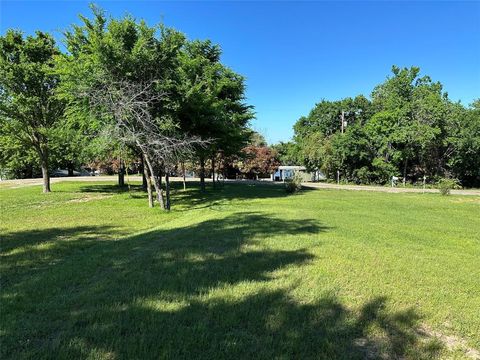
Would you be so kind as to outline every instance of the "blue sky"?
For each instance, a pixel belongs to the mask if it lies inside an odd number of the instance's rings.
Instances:
[[[255,106],[257,117],[252,126],[263,133],[269,142],[289,139],[293,133],[292,126],[299,117],[308,113],[315,103],[323,98],[333,100],[362,93],[368,96],[375,85],[383,81],[394,64],[401,66],[419,66],[422,72],[443,83],[451,98],[467,104],[480,96],[480,2],[280,2],[268,1],[232,2],[96,1],[110,15],[119,16],[129,13],[152,24],[162,22],[186,33],[189,38],[209,39],[221,45],[223,52],[223,62],[246,77],[248,102]],[[38,29],[52,32],[60,40],[62,30],[78,20],[78,13],[89,14],[88,1],[0,1],[0,26],[2,34],[11,27],[30,33]]]

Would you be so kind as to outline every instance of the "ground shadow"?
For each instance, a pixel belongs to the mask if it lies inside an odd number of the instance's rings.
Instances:
[[[189,181],[186,191],[183,190],[183,185],[180,181],[171,182],[172,200],[172,205],[175,210],[184,209],[188,210],[212,207],[223,204],[227,201],[273,198],[282,198],[296,195],[287,194],[282,183],[269,183],[265,184],[259,183],[245,183],[227,182],[217,185],[215,189],[211,188],[211,183],[208,183],[205,192],[200,191],[200,182],[193,182]],[[80,188],[80,192],[119,193],[130,192],[130,195],[135,198],[146,197],[146,193],[142,192],[142,185],[131,185],[130,188],[126,187],[120,187],[115,184],[88,184]],[[311,191],[314,189],[308,188],[303,188],[302,192]]]
[[[78,240],[87,240],[93,237],[98,240],[98,234],[111,233],[118,231],[116,228],[109,226],[77,226],[79,227],[67,228],[53,228],[38,230],[32,230],[16,232],[3,232],[0,236],[0,253],[5,254],[15,249],[26,247],[31,248],[45,243],[54,241],[57,242],[56,246],[59,246],[58,241],[75,237]]]
[[[231,283],[245,279],[261,279],[265,271],[273,270],[284,264],[304,261],[310,256],[302,250],[294,251],[268,250],[243,251],[242,247],[247,244],[253,244],[275,231],[276,236],[298,234],[315,234],[329,229],[312,219],[296,220],[284,220],[260,213],[242,212],[222,218],[212,219],[171,230],[155,230],[113,241],[112,238],[122,234],[117,229],[110,227],[94,227],[58,228],[8,233],[2,235],[2,256],[4,268],[3,279],[12,278],[12,270],[17,277],[21,274],[28,278],[45,263],[49,271],[53,271],[65,264],[70,267],[76,262],[92,261],[97,258],[105,257],[107,270],[112,270],[109,276],[121,282],[124,272],[142,279],[145,262],[152,273],[161,273],[165,278],[161,285],[161,290],[178,291],[196,291],[217,284],[221,281]],[[85,265],[81,265],[83,274],[89,272]],[[48,247],[35,246],[49,241]],[[131,269],[137,269],[139,273],[133,273]],[[43,279],[37,276],[36,278],[40,283]],[[33,280],[29,279],[30,286]]]
[[[128,185],[120,186],[117,184],[111,183],[113,184],[94,184],[82,185],[80,188],[80,192],[95,193],[106,193],[117,194],[129,192],[134,192],[134,193],[142,191],[142,186],[137,184],[131,184],[129,187]]]
[[[349,311],[335,296],[326,296],[311,304],[302,304],[283,290],[265,291],[246,297],[241,301],[228,301],[218,298],[207,302],[194,301],[183,307],[172,311],[160,311],[136,304],[122,310],[114,310],[106,315],[108,326],[91,335],[87,341],[105,353],[112,353],[120,358],[211,359],[370,359],[435,359],[442,349],[438,342],[421,337],[417,331],[420,318],[413,309],[391,313],[385,311],[386,298],[375,298],[363,305],[358,312]],[[135,339],[130,338],[132,329],[137,329],[141,321],[143,349],[139,354]],[[115,341],[111,345],[101,340],[110,336],[113,328],[119,325],[114,332]],[[371,328],[376,328],[377,336],[370,335]],[[157,329],[153,333],[146,329]],[[84,355],[80,349],[78,355]],[[79,317],[72,321],[80,321]],[[135,353],[130,349],[137,349]]]
[[[262,246],[262,238],[275,232],[279,241],[286,235],[314,234],[329,231],[316,220],[284,220],[265,214],[245,212],[195,223],[190,226],[156,230],[136,235],[117,238],[117,230],[106,227],[61,228],[3,234],[2,241],[6,247],[2,249],[2,313],[1,358],[65,358],[166,359],[299,358],[365,358],[409,356],[413,352],[428,358],[435,355],[438,348],[423,345],[416,333],[419,317],[413,310],[391,314],[384,310],[386,298],[373,299],[357,312],[348,310],[336,297],[324,296],[317,302],[306,304],[290,296],[288,288],[269,288],[274,272],[290,266],[300,267],[314,260],[313,255],[304,249],[279,250]],[[233,297],[227,294],[234,286],[254,283],[258,292]],[[42,245],[48,239],[56,239],[47,246],[25,246],[29,238],[33,244]],[[378,328],[378,337],[369,336],[372,325]],[[210,296],[212,290],[225,290],[224,295]]]

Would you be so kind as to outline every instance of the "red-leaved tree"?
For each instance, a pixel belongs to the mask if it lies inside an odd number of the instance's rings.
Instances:
[[[239,170],[249,178],[253,179],[263,175],[268,175],[275,171],[280,164],[276,151],[266,146],[260,146],[250,145],[242,149],[245,156],[243,160],[238,163]]]

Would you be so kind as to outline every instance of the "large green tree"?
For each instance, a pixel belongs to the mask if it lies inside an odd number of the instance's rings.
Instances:
[[[54,40],[49,34],[38,32],[33,36],[24,36],[20,31],[8,30],[4,36],[0,37],[0,133],[2,148],[2,152],[15,153],[20,146],[24,152],[35,151],[42,172],[43,180],[43,192],[50,192],[50,185],[49,166],[51,141],[53,136],[53,131],[62,118],[64,107],[64,103],[54,95],[60,79],[54,72],[55,63],[54,58],[59,52]]]
[[[459,104],[452,104],[450,111],[452,114],[447,125],[447,136],[445,142],[445,152],[447,165],[453,176],[459,177],[466,186],[480,186],[480,99],[476,99],[467,110]]]
[[[148,166],[149,172],[148,180],[152,177],[157,193],[157,198],[162,207],[165,207],[161,182],[162,170],[166,162],[165,157],[161,157],[158,151],[152,151],[152,141],[160,141],[161,132],[172,132],[176,126],[174,116],[178,100],[174,95],[180,50],[186,40],[180,32],[160,26],[151,27],[142,21],[138,21],[130,16],[119,19],[107,18],[101,10],[93,7],[93,19],[81,16],[82,24],[73,26],[66,34],[67,54],[58,58],[58,67],[62,80],[61,93],[68,103],[69,115],[82,122],[90,123],[94,112],[100,124],[95,127],[97,132],[110,131],[111,136],[107,137],[126,147],[134,148],[140,153]]]
[[[414,67],[401,69],[394,66],[392,70],[393,76],[375,88],[372,94],[372,102],[377,114],[382,114],[383,118],[389,120],[384,122],[382,131],[388,133],[384,138],[393,153],[392,159],[397,167],[402,169],[401,173],[405,182],[408,175],[441,175],[445,170],[442,145],[442,138],[447,117],[448,96],[442,92],[442,85],[438,82],[434,82],[427,76],[419,77],[420,68]]]
[[[213,44],[209,41],[197,41],[187,43],[181,56],[179,99],[181,99],[179,106],[178,117],[181,129],[187,133],[199,136],[210,142],[207,147],[198,148],[197,154],[200,165],[201,190],[205,190],[205,168],[206,160],[210,159],[213,174],[215,171],[215,161],[219,152],[224,160],[237,153],[247,144],[251,132],[248,128],[249,120],[253,117],[252,108],[245,103],[245,82],[243,77],[225,66],[220,61],[221,51],[219,46]]]
[[[141,153],[155,186],[158,201],[163,206],[162,173],[165,177],[166,195],[165,207],[169,208],[169,173],[176,168],[179,162],[184,162],[190,151],[181,151],[183,145],[195,142],[203,169],[207,158],[211,158],[213,168],[217,152],[229,153],[235,146],[239,151],[251,114],[250,108],[244,102],[244,79],[220,63],[220,48],[207,41],[187,41],[183,34],[163,26],[152,27],[129,16],[119,19],[108,19],[101,10],[93,8],[93,19],[82,17],[82,24],[73,26],[66,34],[68,54],[58,57],[58,67],[62,80],[61,94],[68,104],[68,115],[89,121],[93,109],[99,119],[100,131],[114,128],[116,132],[110,138],[122,139],[121,143],[126,146],[133,146]]]

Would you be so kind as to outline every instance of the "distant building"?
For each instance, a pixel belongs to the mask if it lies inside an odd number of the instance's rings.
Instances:
[[[296,173],[300,173],[304,181],[316,181],[325,180],[326,178],[321,171],[307,172],[306,167],[302,166],[292,166],[281,165],[277,169],[273,175],[272,173],[272,181],[284,181],[292,178]]]
[[[303,166],[283,166],[283,165],[278,167],[278,168],[273,175],[273,180],[276,181],[284,181],[293,178],[295,172],[302,172],[302,173],[306,172],[306,168]]]

